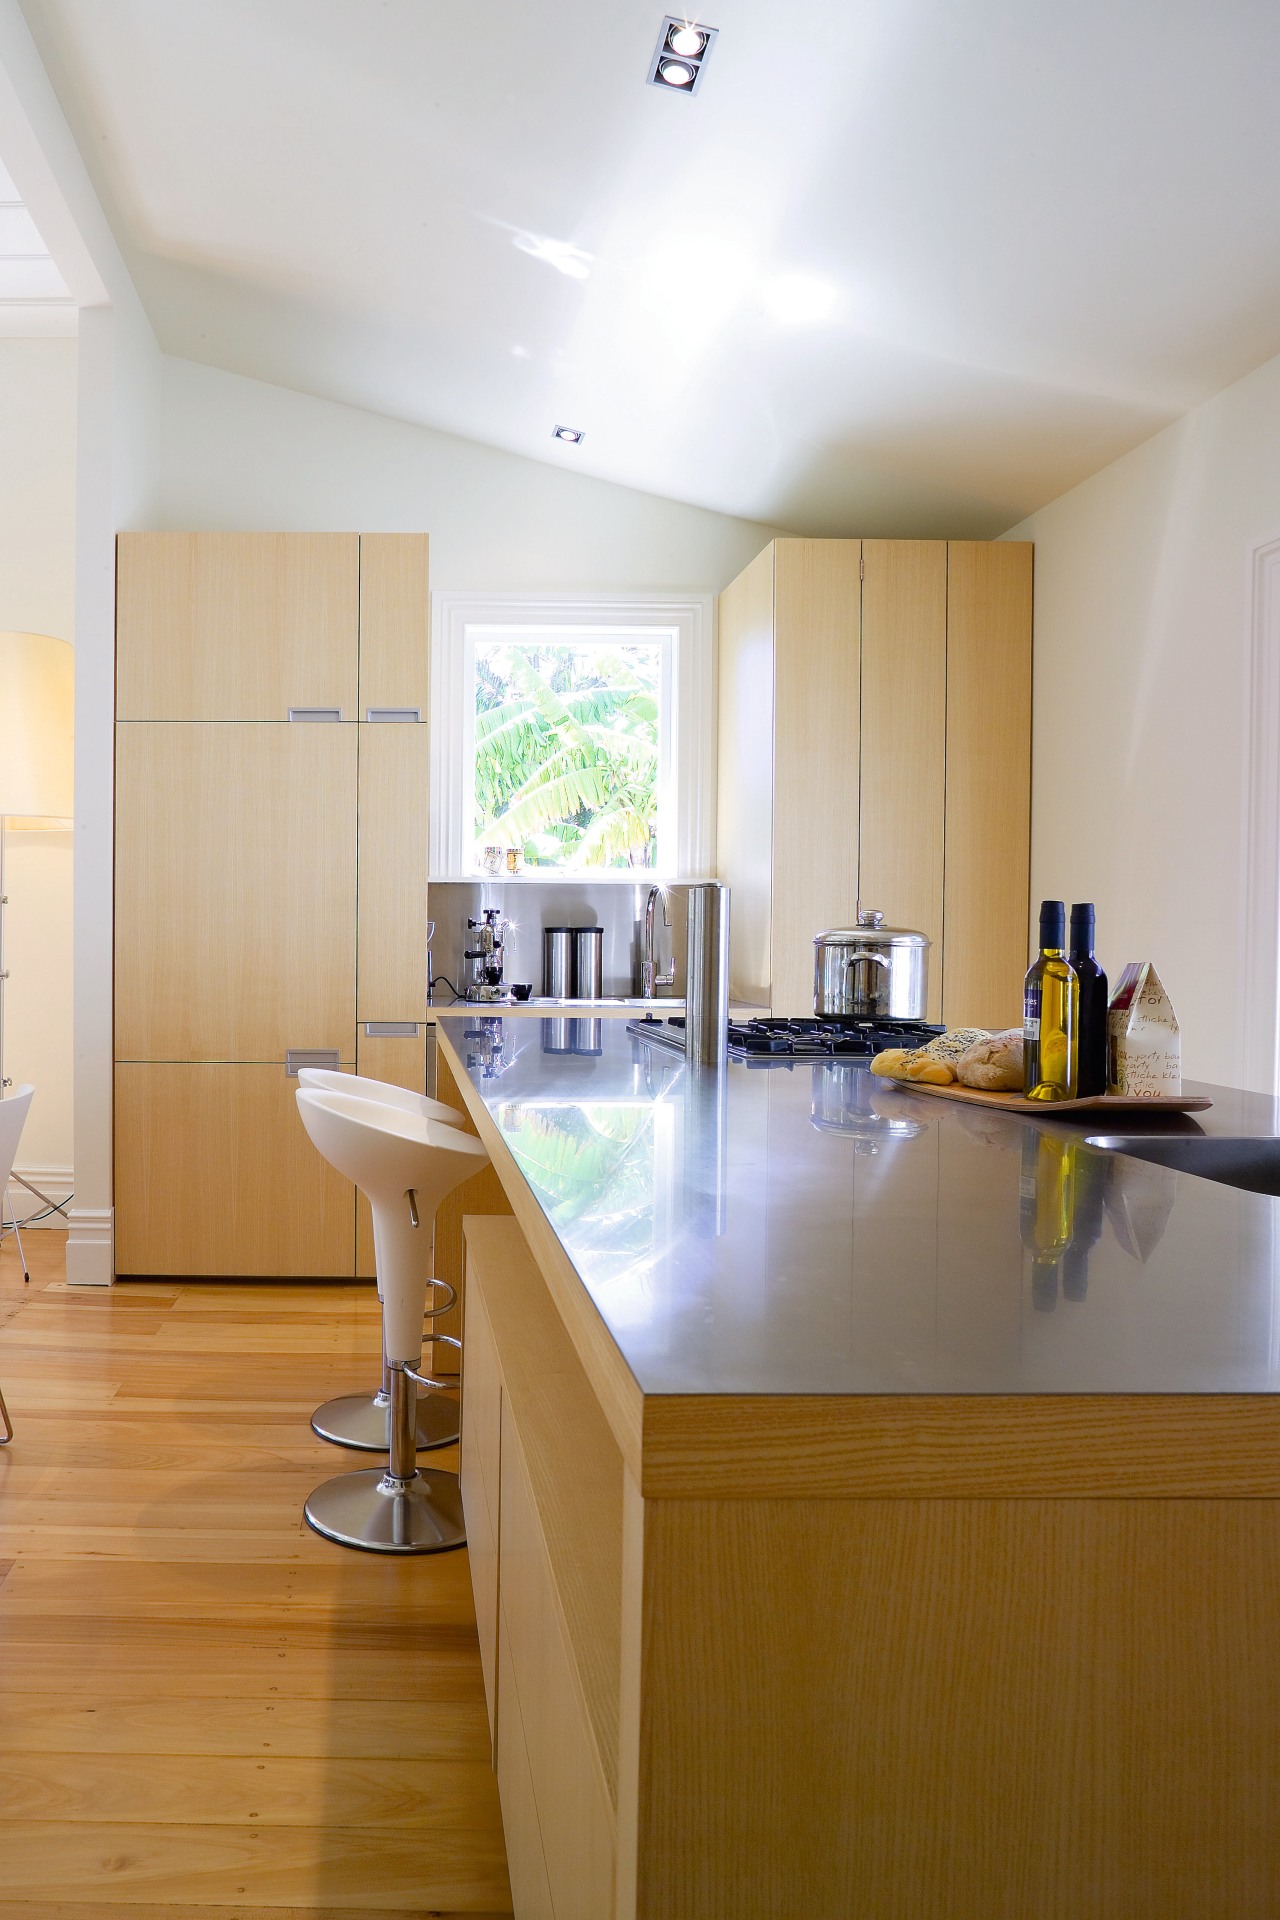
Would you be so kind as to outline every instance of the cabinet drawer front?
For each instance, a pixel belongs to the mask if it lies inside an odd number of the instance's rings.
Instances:
[[[556,1920],[597,1920],[614,1912],[615,1825],[593,1751],[584,1708],[564,1644],[562,1627],[519,1442],[505,1397],[502,1412],[501,1487],[499,1514],[501,1585],[499,1604],[510,1660],[499,1654],[499,1738],[501,1742],[510,1680],[518,1697]]]
[[[281,1062],[288,1048],[337,1048],[342,1063],[353,1063],[355,1037],[356,727],[138,724],[117,727],[116,1054],[123,1060]]]
[[[308,1140],[296,1110],[296,1085],[281,1065],[129,1064],[117,1066],[115,1078],[115,1174],[117,1267],[121,1274],[259,1277],[352,1277],[354,1213],[352,1186],[329,1167]]]
[[[350,534],[206,533],[122,533],[117,544],[117,714],[121,720],[285,720],[289,708],[337,708],[347,720],[356,720],[359,604],[359,537]]]
[[[516,1689],[511,1686],[499,1724],[496,1749],[496,1768],[514,1911],[517,1920],[558,1920],[558,1910],[553,1906],[544,1855],[530,1764]],[[500,1623],[499,1658],[502,1671],[511,1672],[510,1652]],[[612,1908],[601,1910],[594,1920],[606,1920]]]

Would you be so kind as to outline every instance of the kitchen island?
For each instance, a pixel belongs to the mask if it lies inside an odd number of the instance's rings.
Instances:
[[[544,1052],[541,1026],[471,1014],[439,1019],[443,1093],[461,1103],[492,1154],[496,1217],[468,1219],[462,1468],[475,1593],[517,1913],[703,1920],[1029,1916],[1255,1916],[1280,1909],[1280,1201],[1085,1147],[1083,1125],[960,1108],[889,1088],[843,1060],[700,1074],[608,1021],[595,1054]],[[1273,1134],[1273,1103],[1223,1097],[1204,1123]]]

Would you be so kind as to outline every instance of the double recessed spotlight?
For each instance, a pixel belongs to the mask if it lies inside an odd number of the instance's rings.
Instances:
[[[665,16],[647,78],[649,84],[689,94],[696,93],[701,82],[702,72],[718,31],[694,22],[684,16]]]
[[[580,444],[585,439],[585,430],[579,429],[565,425],[555,425],[553,437],[563,443],[574,445]]]

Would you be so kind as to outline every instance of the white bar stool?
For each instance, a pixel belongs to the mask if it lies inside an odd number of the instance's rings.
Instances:
[[[319,1406],[311,1417],[311,1429],[322,1439],[351,1450],[382,1452],[389,1451],[390,1380],[384,1352],[382,1380],[376,1393],[338,1396]],[[459,1125],[462,1117],[456,1108],[422,1094],[367,1077],[325,1069],[301,1068],[298,1074],[299,1085],[363,1097],[394,1109],[448,1125]],[[460,1412],[456,1398],[444,1394],[419,1396],[417,1415],[417,1449],[428,1450],[452,1444],[460,1438]],[[433,1319],[453,1305],[456,1295],[448,1283],[431,1278],[430,1285],[439,1291],[428,1317]],[[374,1217],[375,1265],[381,1299],[381,1264],[377,1251],[377,1221]]]
[[[417,1465],[414,1429],[417,1383],[435,1392],[447,1385],[420,1372],[427,1287],[432,1276],[434,1216],[445,1195],[484,1166],[488,1155],[479,1141],[460,1129],[348,1094],[303,1087],[296,1096],[303,1123],[314,1145],[335,1169],[354,1181],[372,1204],[383,1306],[384,1350],[391,1382],[389,1466],[344,1474],[323,1483],[305,1502],[305,1517],[314,1530],[342,1544],[384,1553],[425,1553],[466,1544],[458,1476]]]

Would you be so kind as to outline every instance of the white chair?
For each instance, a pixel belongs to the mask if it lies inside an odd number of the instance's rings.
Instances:
[[[7,1232],[14,1235],[22,1264],[24,1283],[29,1279],[17,1218],[8,1201],[8,1188],[21,1137],[34,1092],[31,1084],[25,1084],[8,1098],[0,1099],[0,1246]],[[0,1393],[0,1418],[3,1422],[4,1436],[0,1445],[7,1445],[13,1438],[13,1428],[2,1393]],[[5,1211],[8,1206],[10,1218],[6,1225]]]
[[[346,1093],[301,1087],[296,1096],[302,1121],[316,1149],[368,1197],[373,1211],[376,1255],[383,1306],[384,1347],[391,1394],[389,1464],[385,1467],[339,1475],[316,1488],[305,1504],[305,1517],[314,1530],[342,1544],[388,1554],[433,1552],[466,1544],[458,1476],[416,1465],[415,1420],[417,1384],[438,1392],[447,1385],[420,1372],[427,1288],[432,1280],[434,1217],[445,1195],[487,1163],[482,1143],[461,1129]]]
[[[317,1407],[311,1418],[312,1430],[321,1438],[352,1450],[386,1452],[389,1448],[390,1381],[384,1353],[382,1381],[377,1392],[338,1396]],[[303,1067],[297,1075],[300,1085],[374,1100],[390,1108],[449,1125],[459,1125],[462,1117],[456,1108],[417,1092],[367,1077],[325,1069]],[[447,1395],[420,1396],[418,1407],[417,1448],[423,1451],[455,1443],[461,1434],[458,1400]],[[433,1319],[454,1304],[455,1292],[446,1282],[433,1280],[431,1285],[439,1291],[428,1317]],[[377,1259],[377,1227],[375,1219],[375,1270],[381,1266]]]

